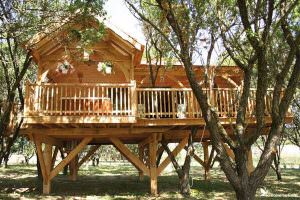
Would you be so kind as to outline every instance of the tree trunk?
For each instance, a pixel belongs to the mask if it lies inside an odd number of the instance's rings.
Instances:
[[[278,154],[277,154],[274,159],[274,170],[276,174],[278,182],[279,181],[283,180],[282,179],[281,173],[280,162],[280,158]]]
[[[236,189],[236,196],[237,200],[254,200],[255,198],[256,191],[253,191],[249,189],[244,188],[238,191]]]
[[[38,191],[42,192],[42,188],[44,187],[42,187],[43,179],[41,169],[41,167],[39,161],[38,156],[36,153],[37,160],[36,164],[37,170],[37,175],[36,186]]]
[[[281,171],[280,167],[275,169],[277,170],[274,172],[276,172],[277,180],[280,181],[282,180]]]
[[[8,168],[8,159],[6,157],[4,160],[4,165],[3,166],[5,169]]]
[[[190,195],[190,191],[189,176],[189,171],[184,173],[183,174],[180,178],[179,176],[180,182],[179,180],[180,186],[180,193],[184,195]]]

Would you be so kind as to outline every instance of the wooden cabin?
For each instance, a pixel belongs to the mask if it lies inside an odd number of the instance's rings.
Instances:
[[[157,157],[164,150],[158,145],[163,135],[168,142],[179,143],[172,153],[176,156],[186,146],[188,137],[192,126],[199,126],[196,141],[203,143],[204,153],[203,159],[196,155],[194,157],[205,169],[206,175],[208,174],[210,162],[212,161],[213,151],[209,152],[208,148],[210,137],[205,125],[200,108],[189,86],[183,66],[177,65],[166,69],[162,68],[159,72],[156,87],[151,87],[149,75],[149,69],[147,64],[141,64],[144,46],[125,34],[107,25],[105,32],[105,36],[87,49],[80,49],[75,41],[66,46],[59,42],[60,30],[45,36],[38,35],[34,39],[35,43],[31,48],[33,58],[38,67],[37,82],[26,84],[26,96],[24,116],[24,123],[21,133],[35,142],[43,177],[43,192],[46,194],[50,192],[51,180],[60,173],[65,166],[70,165],[70,177],[75,181],[78,168],[102,145],[112,144],[138,169],[141,179],[144,174],[150,177],[151,194],[157,193],[157,178],[171,161],[168,157],[157,165]],[[243,80],[243,73],[237,66],[210,67],[209,76],[214,83],[214,88],[210,89],[204,85],[205,68],[201,66],[193,66],[199,82],[207,92],[212,103],[217,110],[222,123],[230,129],[230,125],[235,122],[239,97]],[[247,110],[247,118],[249,132],[255,125],[254,109],[255,105],[255,90],[251,90],[251,94]],[[272,95],[270,90],[266,97],[266,122],[270,124],[270,110]],[[139,144],[139,155],[136,155],[127,148],[126,144]],[[67,152],[67,156],[55,166],[56,157],[59,150]],[[80,160],[78,154],[85,148],[89,148],[88,153]]]

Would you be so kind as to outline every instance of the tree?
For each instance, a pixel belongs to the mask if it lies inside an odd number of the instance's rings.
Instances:
[[[290,142],[295,145],[299,147],[300,149],[300,99],[299,97],[295,99],[293,103],[292,110],[294,114],[293,122],[291,125],[287,126],[286,131],[288,132],[287,136]]]
[[[0,80],[6,84],[3,92],[0,96],[1,107],[0,128],[0,165],[3,160],[8,159],[10,149],[17,137],[20,128],[22,124],[22,118],[16,118],[16,113],[21,113],[24,107],[23,86],[23,81],[32,63],[32,58],[30,50],[35,41],[26,42],[36,33],[47,35],[58,28],[57,26],[68,19],[70,20],[75,19],[79,20],[86,19],[85,16],[89,16],[98,15],[102,16],[106,13],[103,10],[103,0],[94,1],[84,0],[77,0],[75,1],[0,1],[0,57],[1,75]],[[81,32],[81,37],[88,35]],[[20,104],[20,106],[15,105]]]
[[[173,1],[163,0],[134,2],[126,0],[127,3],[141,19],[149,24],[160,33],[169,44],[180,59],[184,66],[189,83],[202,111],[206,126],[210,133],[212,144],[217,153],[217,158],[227,178],[236,192],[237,199],[254,199],[257,188],[261,185],[276,155],[274,150],[282,132],[286,114],[300,80],[300,38],[297,14],[298,0],[288,2],[282,1],[276,2],[271,0],[253,1],[240,0],[234,1],[214,1],[209,4],[198,1]],[[192,65],[193,61],[193,56],[201,28],[205,29],[210,28],[210,23],[205,27],[200,23],[205,16],[209,15],[206,10],[211,11],[220,29],[223,44],[227,52],[237,65],[243,70],[244,74],[242,93],[239,102],[236,121],[233,127],[234,140],[230,137],[228,132],[220,122],[218,115],[206,94],[196,80]],[[270,86],[274,86],[271,117],[272,121],[263,152],[254,171],[249,173],[247,167],[248,153],[256,140],[265,130],[265,97]],[[253,82],[256,90],[256,102],[255,115],[257,122],[256,130],[250,134],[246,134],[247,127],[246,118],[246,110],[250,93],[250,89]],[[161,12],[160,16],[166,20],[170,29],[170,33],[165,33],[148,18],[143,7],[146,3]],[[281,68],[269,61],[276,52],[271,47],[279,39],[288,47],[281,59],[282,63]],[[235,161],[231,161],[226,152],[223,141],[234,151]],[[281,92],[284,88],[286,90],[281,98]],[[274,33],[280,33],[274,37]]]
[[[152,30],[160,35],[160,36],[173,52],[174,57],[181,62],[184,63],[185,68],[191,70],[192,66],[192,59],[195,54],[199,50],[198,46],[200,41],[199,37],[205,34],[200,30],[205,26],[204,21],[209,19],[202,16],[205,11],[202,3],[195,5],[193,3],[189,4],[180,3],[174,4],[174,11],[177,17],[176,21],[170,22],[170,15],[163,10],[166,6],[171,6],[171,3],[166,1],[141,1],[135,4],[131,1],[125,0],[134,13],[145,23],[152,27]],[[162,145],[171,159],[179,178],[180,188],[180,192],[187,195],[190,193],[189,176],[191,158],[194,152],[193,143],[193,138],[198,127],[193,127],[189,136],[189,139],[187,147],[187,152],[183,166],[181,168],[171,153],[166,143],[162,139]],[[180,33],[176,31],[177,29]]]
[[[283,133],[281,136],[280,140],[278,142],[276,147],[276,151],[273,163],[272,162],[271,168],[275,171],[277,178],[278,181],[281,181],[282,179],[281,168],[280,163],[281,165],[281,154],[284,147],[288,138],[287,139],[287,135],[286,128],[284,128]],[[260,136],[258,140],[257,139],[256,144],[260,151],[263,152],[263,148],[265,145],[267,137],[264,135],[262,136]]]
[[[147,61],[149,67],[151,86],[155,87],[159,72],[163,68],[168,68],[174,60],[174,58],[173,60],[174,55],[171,48],[161,35],[160,33],[159,33],[149,25],[146,23],[142,23],[143,27],[143,31],[146,39],[145,53],[145,57]],[[159,26],[163,29],[165,29],[162,27],[166,27],[164,22],[159,22]],[[153,18],[157,17],[155,12],[150,16],[149,17]]]

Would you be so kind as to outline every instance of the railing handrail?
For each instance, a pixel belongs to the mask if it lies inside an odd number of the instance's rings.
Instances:
[[[29,86],[92,86],[109,87],[132,87],[135,85],[131,83],[28,83]]]
[[[189,88],[137,88],[137,91],[190,91],[193,89]],[[212,88],[213,91],[219,90],[226,91],[242,91],[241,89],[237,88]],[[250,88],[250,91],[255,91],[258,89],[254,88]],[[208,88],[202,88],[202,90],[206,91],[210,91],[209,90]],[[274,91],[274,89],[272,88],[268,88],[267,91]]]

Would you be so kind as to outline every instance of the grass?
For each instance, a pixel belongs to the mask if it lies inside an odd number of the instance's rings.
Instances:
[[[78,181],[74,182],[69,180],[66,176],[60,175],[52,180],[52,194],[46,196],[41,194],[37,186],[36,170],[34,166],[26,166],[18,165],[10,166],[6,169],[0,169],[0,199],[186,199],[178,193],[178,181],[177,177],[174,173],[164,174],[158,178],[159,195],[156,197],[149,195],[149,178],[145,177],[143,181],[138,181],[137,171],[132,166],[125,164],[114,165],[102,164],[101,166],[84,168],[79,171]],[[233,190],[220,169],[213,169],[211,173],[212,179],[209,183],[203,180],[203,171],[199,166],[194,166],[192,173],[193,180],[192,183],[192,193],[190,199],[234,199],[234,194]],[[257,199],[300,199],[300,169],[285,169],[283,172],[283,181],[278,182],[274,173],[270,172],[261,188],[257,191]]]

